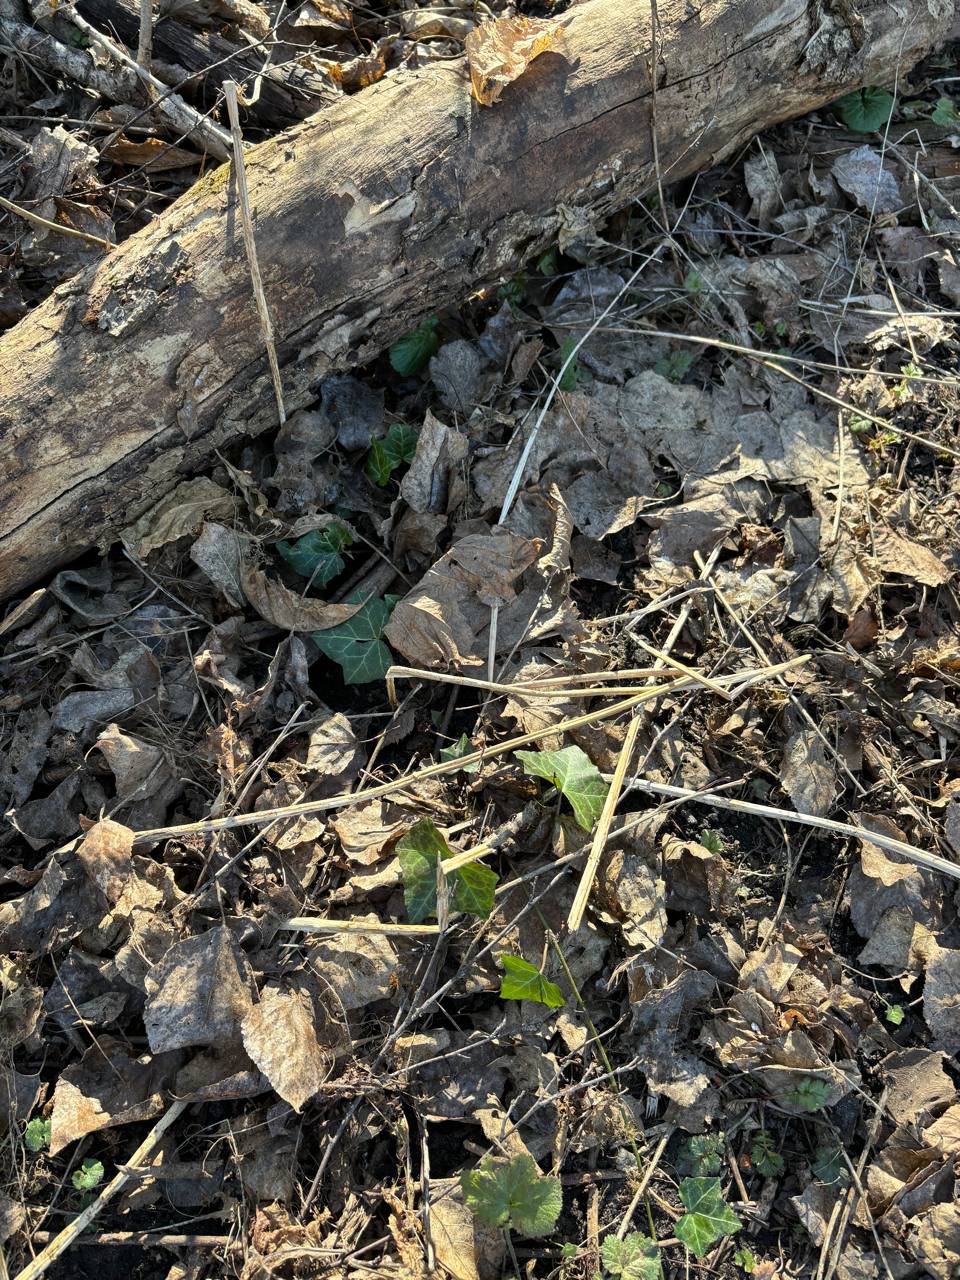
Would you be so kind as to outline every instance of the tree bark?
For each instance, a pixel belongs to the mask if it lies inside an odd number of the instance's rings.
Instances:
[[[274,322],[287,412],[311,402],[326,373],[363,363],[434,311],[509,271],[556,236],[560,203],[605,216],[653,187],[650,0],[588,0],[569,9],[562,51],[541,55],[493,108],[476,104],[460,63],[395,74],[246,153],[261,273]],[[151,225],[60,288],[0,341],[0,432],[7,472],[0,499],[0,599],[96,543],[103,546],[183,477],[232,440],[276,426],[276,408],[245,257],[233,173],[225,165],[201,181]],[[727,155],[761,129],[820,106],[861,84],[890,84],[946,36],[957,17],[960,0],[859,0],[853,10],[838,0],[661,0],[656,115],[662,181],[670,183]]]

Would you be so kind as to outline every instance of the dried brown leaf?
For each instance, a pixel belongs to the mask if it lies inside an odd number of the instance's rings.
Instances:
[[[960,1052],[960,950],[940,949],[928,965],[923,997],[924,1016],[935,1043],[949,1053],[955,1054]]]
[[[781,769],[781,783],[798,812],[823,817],[832,809],[837,793],[836,771],[832,759],[828,760],[822,738],[811,729],[804,728],[793,734],[785,744]]]
[[[199,936],[184,939],[174,944],[148,976],[148,997],[144,1013],[144,1023],[149,1045],[154,1052],[196,1045],[205,1045],[238,1039],[240,1025],[252,1006],[248,964],[233,939],[229,929],[224,926],[214,928]]]
[[[318,599],[305,597],[270,578],[262,570],[247,566],[242,570],[242,585],[249,604],[268,622],[284,631],[305,631],[326,630],[339,625],[354,616],[362,606],[362,602],[351,604],[332,604]]]
[[[297,1111],[321,1088],[332,1066],[333,1056],[321,1043],[314,1001],[308,992],[270,984],[261,992],[259,1002],[248,1011],[241,1026],[244,1047],[252,1060],[270,1082],[276,1092]]]
[[[109,1127],[150,1119],[165,1110],[167,1102],[162,1091],[169,1075],[176,1065],[176,1055],[144,1056],[132,1059],[122,1044],[100,1035],[96,1044],[89,1048],[80,1062],[66,1068],[59,1077],[54,1094],[51,1118],[52,1128],[50,1154],[55,1155],[71,1142],[90,1133]]]
[[[199,477],[181,483],[134,523],[121,531],[121,539],[128,552],[136,559],[143,560],[155,549],[197,531],[207,515],[227,520],[236,513],[236,499],[228,491],[208,477]]]
[[[111,904],[116,903],[132,870],[132,854],[134,834],[130,829],[109,819],[103,819],[89,829],[77,849],[77,856],[86,873]]]
[[[542,53],[556,48],[566,25],[539,19],[501,17],[485,21],[466,36],[465,47],[471,78],[472,92],[477,101],[488,106],[498,101],[505,87],[523,74],[531,62]]]

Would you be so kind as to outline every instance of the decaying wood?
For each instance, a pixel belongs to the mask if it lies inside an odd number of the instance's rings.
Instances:
[[[308,116],[339,95],[329,77],[290,60],[292,48],[271,51],[271,43],[247,47],[220,34],[216,29],[200,30],[173,16],[161,16],[154,24],[152,35],[153,71],[169,85],[177,85],[189,79],[182,92],[199,94],[206,106],[213,106],[225,80],[233,80],[251,88],[259,78],[259,94],[248,110],[250,115],[274,126],[291,124]],[[131,48],[139,42],[140,6],[137,0],[78,0],[76,8],[89,22],[105,31],[114,31],[118,39]]]
[[[395,74],[247,153],[246,162],[263,285],[273,315],[287,412],[311,402],[324,375],[366,361],[433,311],[513,269],[556,236],[561,203],[602,217],[650,189],[655,183],[650,129],[649,0],[589,0],[569,10],[562,52],[543,54],[492,109],[474,103],[461,64]],[[203,179],[153,224],[63,286],[0,341],[0,431],[7,471],[0,501],[0,597],[10,594],[93,543],[105,543],[187,473],[229,442],[276,425],[276,407],[244,253],[235,182],[227,166]],[[888,84],[948,34],[960,0],[864,0],[854,31],[847,28],[839,5],[804,0],[661,0],[657,111],[663,182],[674,181],[726,155],[763,127],[822,105],[859,84]]]

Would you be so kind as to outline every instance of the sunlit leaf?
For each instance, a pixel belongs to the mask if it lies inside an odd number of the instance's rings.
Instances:
[[[49,1148],[52,1134],[52,1120],[36,1117],[26,1125],[24,1133],[24,1141],[28,1150],[35,1154]]]
[[[606,1236],[601,1247],[601,1254],[605,1270],[619,1280],[657,1280],[660,1273],[660,1262],[659,1251],[655,1241],[639,1232],[630,1232],[622,1240],[614,1235]]]
[[[77,1190],[86,1191],[92,1190],[100,1184],[104,1176],[104,1166],[99,1160],[91,1159],[85,1159],[80,1167],[73,1172],[72,1183]]]
[[[398,842],[396,850],[403,876],[405,905],[409,920],[415,924],[437,915],[438,899],[438,864],[452,855],[452,851],[432,820],[424,818],[418,821]],[[455,869],[448,878],[453,911],[472,914],[485,918],[493,908],[494,892],[499,877],[491,869],[477,862]]]
[[[562,1007],[564,999],[558,986],[545,978],[539,970],[525,959],[507,954],[500,957],[505,973],[501,982],[500,995],[501,999],[530,1000],[554,1008]]]
[[[520,1154],[507,1161],[486,1156],[476,1170],[466,1171],[461,1175],[461,1187],[465,1203],[479,1220],[490,1226],[509,1227],[526,1236],[540,1236],[548,1234],[554,1227],[562,1208],[562,1191],[559,1179],[542,1174],[530,1155]]]
[[[724,1235],[734,1234],[743,1225],[723,1199],[719,1178],[707,1177],[684,1178],[680,1185],[680,1198],[687,1211],[678,1221],[675,1228],[676,1236],[698,1257],[704,1256],[713,1244]]]
[[[466,36],[465,50],[470,71],[472,92],[477,101],[488,106],[498,101],[505,87],[522,75],[533,59],[555,46],[565,27],[554,22],[521,16],[492,18],[483,22]]]
[[[582,749],[573,745],[554,751],[517,751],[516,756],[522,762],[525,773],[546,779],[558,788],[571,805],[578,824],[585,830],[591,830],[601,813],[608,788],[599,771]]]
[[[445,748],[441,748],[438,754],[441,761],[453,761],[472,754],[475,750],[464,732],[456,742]],[[479,761],[472,764],[465,765],[458,771],[467,774],[475,774],[479,769]]]

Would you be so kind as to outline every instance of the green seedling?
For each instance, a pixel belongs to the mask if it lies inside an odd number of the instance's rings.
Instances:
[[[389,350],[389,361],[394,370],[402,376],[409,377],[422,371],[439,348],[440,340],[437,331],[438,321],[436,317],[429,317],[415,330],[392,345]]]
[[[619,1280],[658,1280],[660,1273],[660,1257],[656,1242],[640,1232],[631,1232],[622,1239],[610,1234],[602,1241],[601,1254],[605,1272]]]
[[[75,1189],[86,1192],[94,1190],[102,1181],[104,1176],[104,1165],[98,1160],[88,1158],[84,1160],[81,1166],[73,1172],[71,1181]]]
[[[553,1230],[562,1208],[562,1189],[558,1178],[543,1175],[530,1155],[520,1154],[507,1161],[486,1155],[476,1170],[463,1172],[460,1181],[465,1204],[480,1221],[490,1226],[511,1229],[525,1236],[543,1236]]]
[[[25,1128],[24,1135],[24,1143],[30,1152],[36,1154],[49,1148],[52,1135],[52,1122],[49,1118],[35,1117],[29,1121]]]
[[[875,131],[885,126],[891,115],[895,102],[894,96],[886,90],[875,86],[866,86],[842,97],[834,103],[834,109],[845,126],[855,132],[867,133]]]

